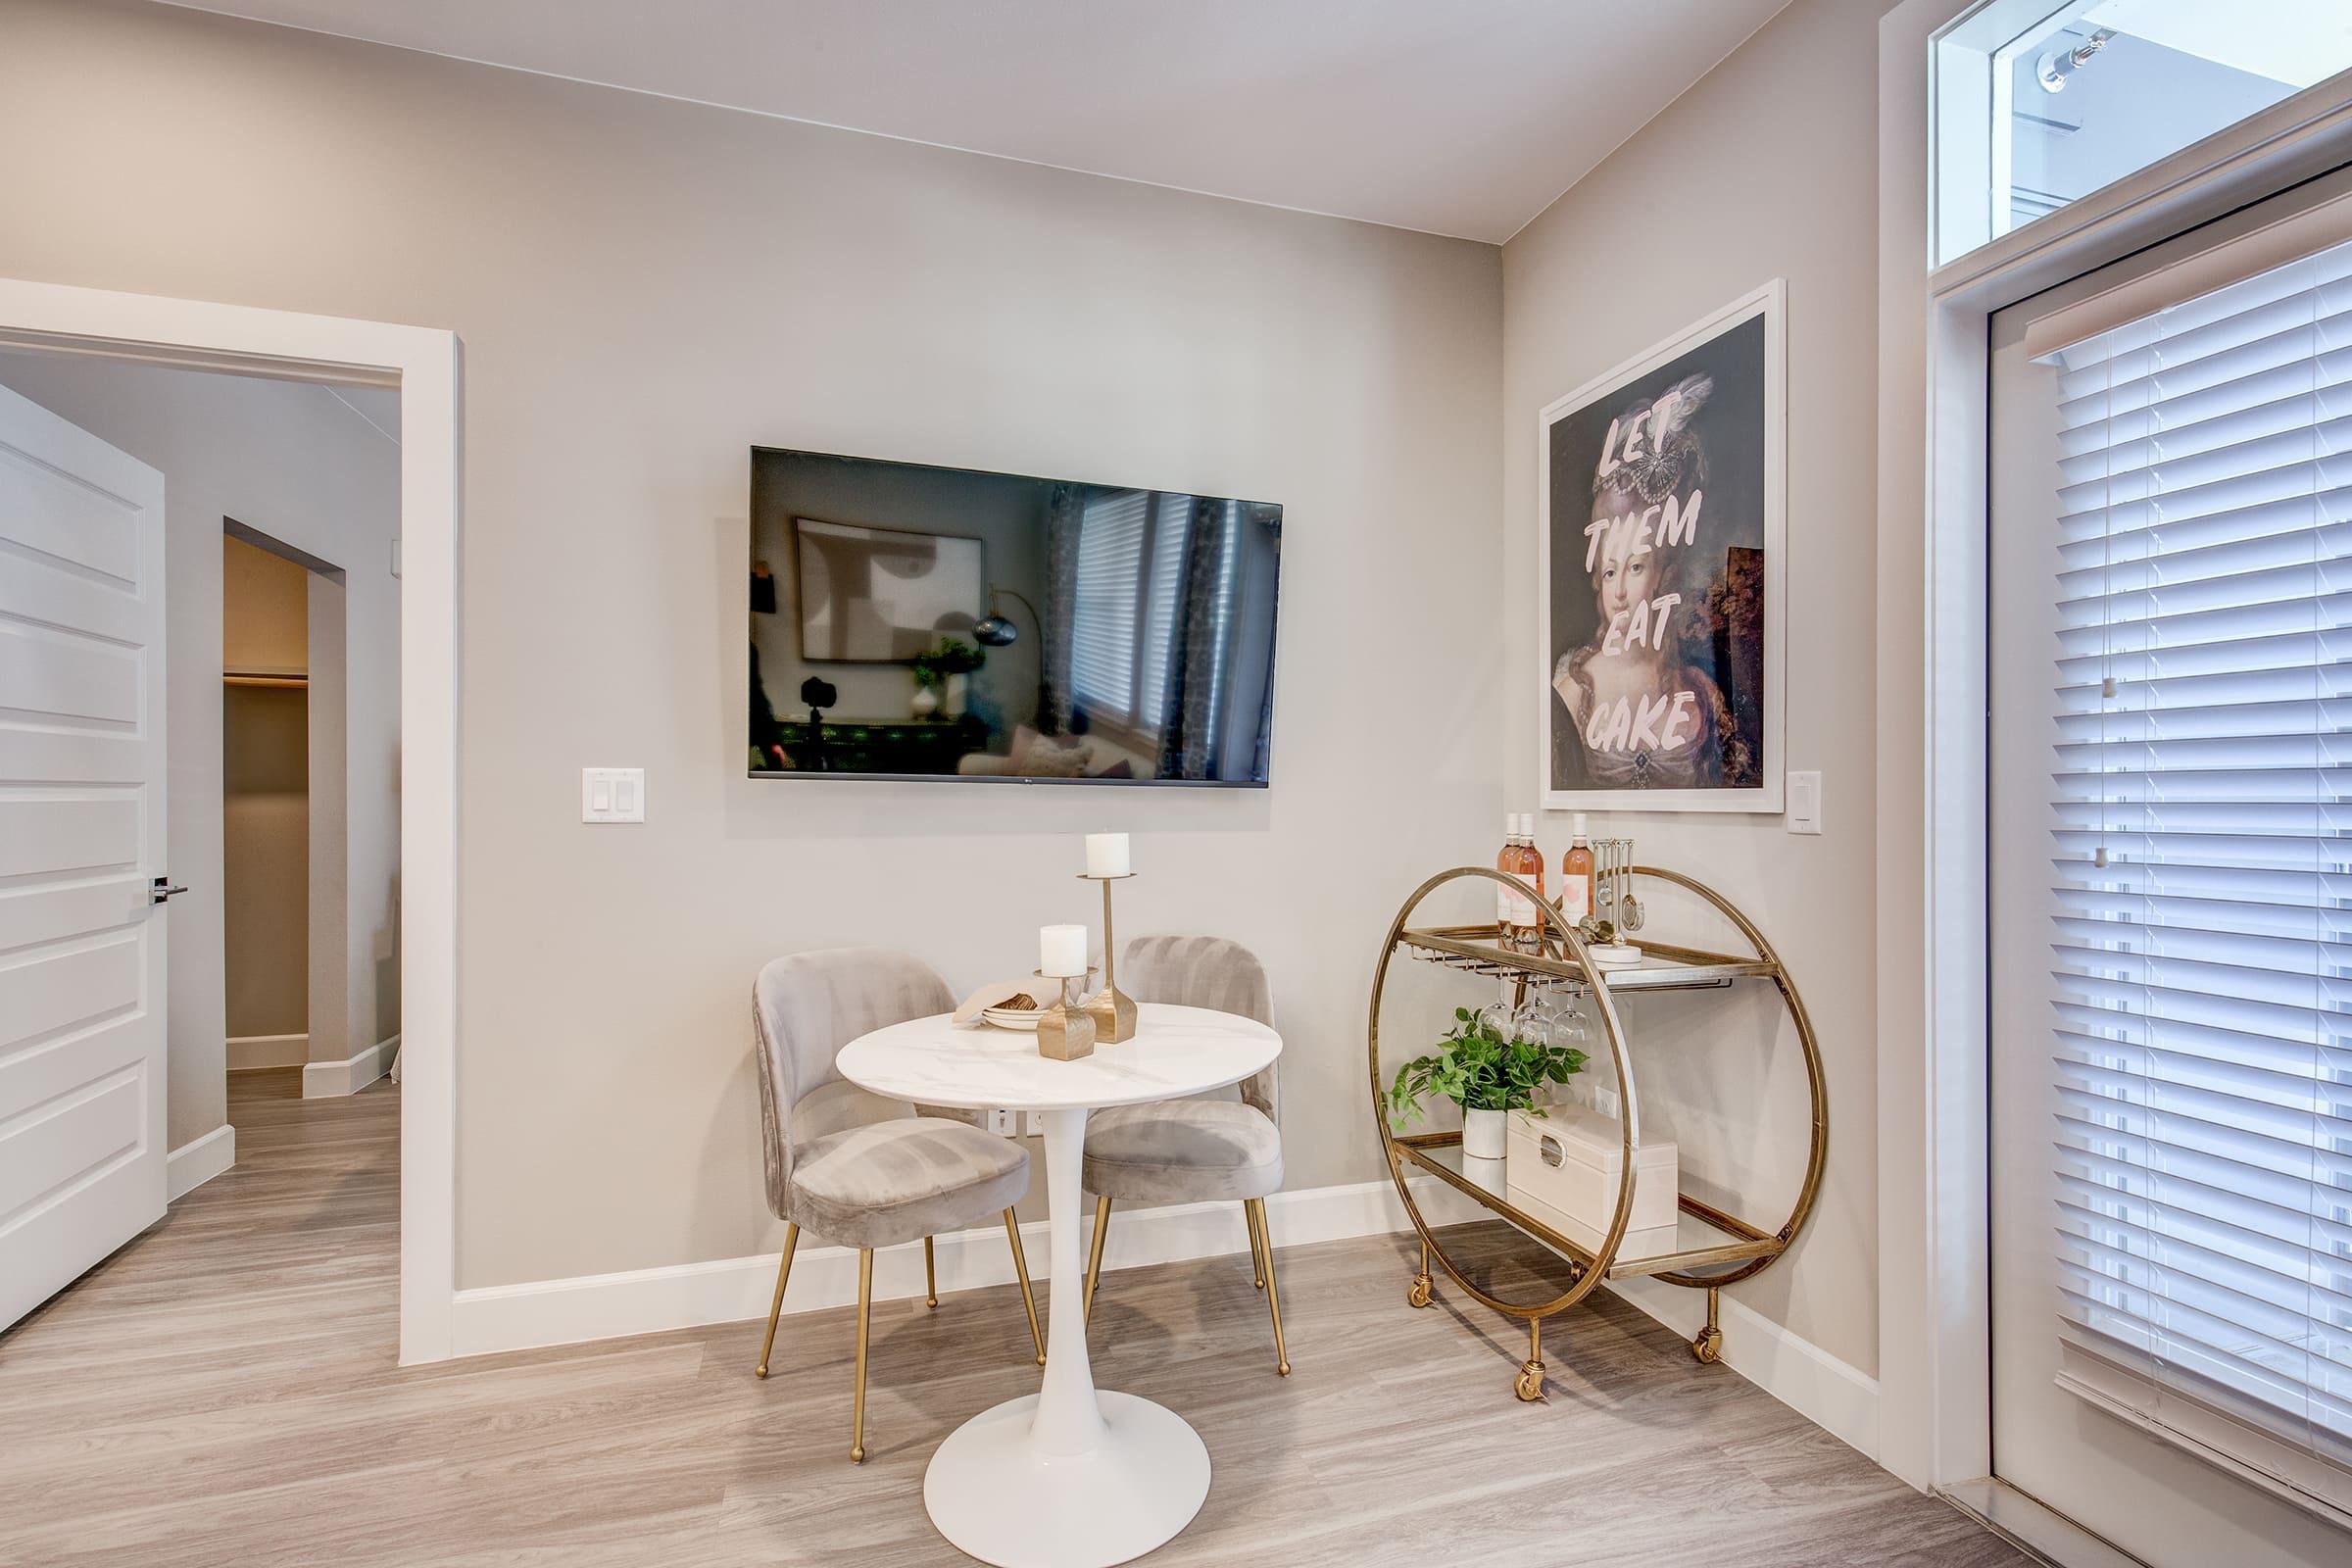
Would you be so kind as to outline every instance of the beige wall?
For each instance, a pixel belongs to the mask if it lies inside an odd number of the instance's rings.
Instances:
[[[225,672],[266,675],[301,675],[308,670],[309,574],[303,566],[244,540],[222,534],[222,667]]]
[[[1375,1178],[1361,1062],[1364,994],[1387,914],[1429,867],[1491,855],[1499,813],[1499,630],[1460,611],[1491,599],[1498,572],[1499,261],[1494,248],[1170,192],[109,0],[7,0],[0,56],[0,274],[449,326],[466,340],[460,1282],[466,1287],[745,1254],[779,1243],[761,1200],[747,989],[773,954],[854,941],[902,943],[964,985],[1025,961],[1037,924],[1089,915],[1073,868],[1083,829],[1131,830],[1143,878],[1122,890],[1121,930],[1222,931],[1259,949],[1276,982],[1294,1185]],[[1287,504],[1274,788],[1258,793],[757,782],[742,777],[749,448],[757,442],[1274,500]],[[582,764],[645,765],[649,821],[626,829],[578,823]]]
[[[1737,1292],[1740,1299],[1855,1367],[1877,1370],[1872,675],[1875,579],[1876,166],[1877,0],[1798,0],[1504,247],[1504,572],[1513,716],[1531,710],[1538,650],[1533,594],[1539,410],[1777,274],[1788,278],[1788,766],[1824,774],[1826,832],[1792,838],[1773,816],[1614,813],[1604,826],[1634,836],[1641,858],[1691,870],[1745,908],[1779,947],[1811,1009],[1828,1064],[1832,1147],[1822,1200],[1792,1256]],[[1636,1027],[1705,1038],[1670,1044],[1644,1084],[1645,1127],[1678,1136],[1696,1180],[1765,1209],[1791,1197],[1807,1122],[1795,1044],[1760,996],[1662,1000],[1637,1012]],[[1533,804],[1539,776],[1532,723],[1506,725],[1504,792],[1513,804]],[[1556,865],[1567,824],[1554,815],[1541,835]]]
[[[307,670],[309,573],[302,566],[239,539],[222,536],[223,688],[223,956],[225,1032],[229,1039],[307,1033],[309,890],[307,695],[300,685],[242,684],[237,675],[299,676]]]
[[[169,905],[169,1145],[176,1149],[224,1123],[225,1014],[223,867],[223,526],[230,518],[345,572],[354,661],[347,685],[325,660],[344,633],[322,638],[311,598],[310,741],[341,733],[344,743],[332,760],[311,759],[312,865],[320,861],[319,815],[336,811],[319,779],[349,774],[349,872],[311,908],[309,1012],[312,1056],[345,1056],[376,1040],[379,1015],[397,1016],[397,972],[392,967],[398,884],[398,584],[388,570],[398,506],[398,447],[337,396],[318,386],[48,356],[0,355],[0,382],[141,459],[166,475],[167,826],[170,872],[191,890]],[[0,275],[38,275],[7,253],[26,223],[0,220]],[[321,698],[348,704],[352,721],[343,732],[321,726]],[[0,8],[13,49],[0,56],[0,76],[16,69],[17,15]],[[321,966],[346,979],[339,999],[319,981]],[[94,209],[84,204],[56,210],[56,227]],[[346,822],[330,813],[325,822],[339,854]],[[0,93],[0,121],[15,114],[14,93]]]

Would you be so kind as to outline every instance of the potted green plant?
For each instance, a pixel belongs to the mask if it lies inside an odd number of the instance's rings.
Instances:
[[[1455,1102],[1464,1111],[1463,1153],[1471,1157],[1500,1158],[1505,1152],[1505,1113],[1516,1108],[1543,1114],[1535,1096],[1544,1083],[1564,1084],[1587,1064],[1587,1054],[1574,1048],[1550,1046],[1514,1033],[1508,1038],[1482,1014],[1457,1006],[1454,1025],[1441,1040],[1439,1051],[1402,1064],[1388,1094],[1393,1123],[1400,1129],[1421,1116],[1424,1098],[1434,1092]]]
[[[915,655],[909,663],[916,690],[910,706],[915,717],[929,717],[940,710],[944,694],[950,717],[958,715],[962,708],[961,693],[965,677],[980,667],[986,656],[978,646],[951,637],[943,638],[938,648]]]

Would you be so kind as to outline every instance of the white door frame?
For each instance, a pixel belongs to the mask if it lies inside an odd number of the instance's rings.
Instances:
[[[2324,83],[1938,269],[1931,269],[1932,164],[1939,116],[1954,116],[1948,135],[1974,134],[1973,106],[1938,103],[1930,55],[1954,28],[2007,0],[1905,0],[1881,21],[1879,92],[1880,265],[1877,849],[1880,1245],[1880,1462],[1917,1488],[1946,1490],[1990,1474],[1984,861],[1985,803],[1985,580],[1988,321],[1992,313],[2352,161],[2352,77]]]
[[[461,343],[445,330],[0,278],[0,347],[91,355],[156,365],[325,383],[396,387],[400,397],[402,1013],[400,1362],[408,1364],[448,1358],[455,1284],[455,1073],[458,1045],[460,671]]]

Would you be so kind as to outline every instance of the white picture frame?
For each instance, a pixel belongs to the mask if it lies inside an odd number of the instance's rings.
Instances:
[[[1787,601],[1785,279],[1775,278],[1545,406],[1539,415],[1536,602],[1539,648],[1534,676],[1539,799],[1544,810],[1780,813],[1785,809]],[[1607,627],[1624,628],[1624,612],[1604,617],[1604,587],[1594,578],[1592,609],[1563,601],[1555,618],[1555,560],[1562,538],[1573,538],[1589,573],[1596,564],[1593,533],[1605,527],[1584,496],[1603,490],[1597,477],[1573,497],[1562,493],[1562,517],[1554,517],[1555,431],[1570,464],[1593,447],[1591,430],[1608,409],[1696,379],[1716,345],[1727,345],[1751,321],[1761,321],[1761,367],[1749,386],[1747,344],[1739,343],[1740,385],[1725,387],[1715,407],[1717,443],[1744,454],[1738,484],[1754,483],[1759,493],[1747,498],[1718,495],[1715,518],[1737,510],[1741,540],[1760,534],[1762,593],[1760,659],[1701,667],[1700,692],[1658,692],[1664,710],[1619,698],[1625,711],[1611,714],[1587,676],[1592,659],[1608,648]],[[1698,771],[1752,753],[1752,784],[1687,786],[1634,781],[1676,774],[1681,763],[1653,767],[1669,750],[1619,741],[1657,732],[1661,716],[1678,706],[1708,720],[1706,745],[1694,744]],[[1579,472],[1599,474],[1632,438],[1613,421],[1601,438],[1599,465],[1581,465]],[[1682,418],[1698,444],[1709,439],[1705,403],[1684,398]],[[1706,527],[1705,502],[1686,483],[1668,493],[1698,519],[1687,524],[1691,533]],[[1554,677],[1567,679],[1601,741],[1592,749]],[[1586,661],[1570,672],[1568,644],[1587,617],[1602,647],[1570,644]],[[1725,691],[1724,674],[1744,675],[1759,691]],[[1637,518],[1609,537],[1647,536]],[[1662,621],[1683,610],[1679,602],[1657,612]],[[1761,435],[1760,454],[1740,444]],[[1687,533],[1679,549],[1699,542]]]

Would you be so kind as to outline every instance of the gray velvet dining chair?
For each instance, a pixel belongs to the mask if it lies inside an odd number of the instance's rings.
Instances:
[[[1115,1107],[1096,1113],[1089,1121],[1083,1158],[1083,1186],[1098,1197],[1084,1300],[1090,1318],[1113,1201],[1152,1204],[1234,1200],[1241,1202],[1250,1245],[1255,1284],[1267,1293],[1279,1376],[1289,1376],[1272,1246],[1264,1200],[1283,1185],[1277,1062],[1240,1084],[1238,1098],[1202,1097]],[[1263,966],[1249,949],[1228,939],[1153,935],[1133,940],[1120,955],[1116,973],[1120,988],[1140,1003],[1171,1004],[1221,1010],[1272,1025],[1270,991]]]
[[[757,1375],[765,1378],[794,1253],[802,1230],[859,1252],[852,1461],[862,1462],[873,1252],[920,1238],[924,1247],[927,1303],[938,1306],[932,1237],[1001,1213],[1010,1246],[1039,1366],[1045,1362],[1044,1344],[1012,1206],[1028,1188],[1030,1159],[1024,1147],[963,1119],[968,1113],[888,1102],[845,1081],[834,1066],[839,1050],[862,1034],[899,1022],[952,1011],[956,1003],[943,981],[918,959],[887,949],[844,949],[792,955],[768,962],[756,978],[754,1014],[763,1125],[767,1201],[788,1227]]]

